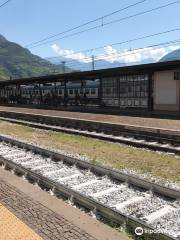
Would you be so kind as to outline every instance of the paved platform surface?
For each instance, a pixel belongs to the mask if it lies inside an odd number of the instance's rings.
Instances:
[[[141,117],[117,115],[100,114],[88,113],[76,112],[62,111],[52,110],[36,109],[24,108],[8,107],[0,106],[0,111],[7,111],[24,113],[37,114],[53,116],[58,117],[65,117],[69,118],[82,119],[95,121],[106,122],[128,125],[141,126],[147,127],[160,128],[176,130],[180,130],[180,120],[155,118],[145,117],[146,118]]]
[[[21,221],[13,214],[6,208],[1,204],[0,205],[0,239],[3,240],[41,240],[43,239],[25,224]]]
[[[27,238],[22,237],[16,238],[8,238],[7,240],[42,240],[40,239],[49,240],[128,240],[129,238],[125,235],[103,224],[77,209],[70,206],[61,200],[54,197],[37,187],[17,176],[12,174],[6,170],[0,168],[0,203],[4,206],[3,210],[8,214],[13,214],[9,228],[11,231],[16,228],[16,223],[23,224],[22,227],[27,228],[35,234],[33,239],[29,237]],[[4,237],[8,233],[8,229],[4,228]],[[4,214],[1,210],[1,204],[0,207],[0,218]],[[2,238],[0,233],[0,240],[5,240],[7,238]],[[17,231],[21,232],[21,228],[17,227]],[[12,228],[10,227],[15,224]]]

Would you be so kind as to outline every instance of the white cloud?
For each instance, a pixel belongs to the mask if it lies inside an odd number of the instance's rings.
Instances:
[[[156,48],[145,48],[138,50],[129,50],[125,49],[121,52],[111,46],[108,46],[104,47],[104,53],[102,54],[97,55],[96,58],[98,60],[105,60],[112,63],[112,62],[116,61],[124,63],[127,63],[140,62],[147,59],[153,59],[153,61],[157,61],[165,55],[170,52],[179,48],[180,46],[172,46]],[[76,53],[75,51],[67,49],[62,49],[56,44],[55,44],[51,46],[54,52],[58,54],[60,56],[66,56],[66,58],[69,58],[73,60],[77,60],[84,63],[87,63],[91,62],[91,57],[86,56],[86,55],[81,52]]]
[[[118,51],[111,46],[106,46],[105,48],[104,46],[104,51],[108,54],[116,54],[117,52]]]
[[[91,58],[90,58],[82,53],[80,52],[77,53],[72,50],[66,49],[61,49],[57,44],[53,44],[51,47],[55,53],[56,53],[60,56],[66,56],[64,57],[69,58],[73,60],[78,60],[78,61],[86,63],[91,62]]]
[[[126,49],[120,52],[110,46],[106,46],[104,49],[105,53],[105,55],[101,55],[97,58],[99,59],[108,60],[106,61],[112,62],[117,61],[126,63],[137,62],[144,61],[142,60],[148,59],[152,59],[155,61],[157,61],[165,55],[170,52],[174,50],[179,48],[179,46],[173,46],[157,48],[145,48],[137,50],[126,50]]]

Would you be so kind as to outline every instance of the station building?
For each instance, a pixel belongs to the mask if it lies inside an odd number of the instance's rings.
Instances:
[[[168,62],[149,64],[126,67],[121,68],[118,76],[112,77],[106,77],[102,78],[102,93],[101,98],[105,105],[114,107],[115,106],[121,108],[141,108],[149,110],[154,110],[171,111],[180,112],[180,61],[175,61],[173,62]]]
[[[8,96],[7,91],[13,86],[19,92],[22,85],[39,84],[39,85],[47,83],[60,84],[66,85],[67,82],[81,82],[83,87],[87,80],[95,80],[99,79],[98,93],[99,104],[109,107],[119,109],[121,112],[121,109],[143,109],[149,111],[167,111],[180,112],[180,59],[175,61],[161,62],[156,63],[128,66],[115,68],[81,72],[74,72],[70,73],[36,77],[32,78],[20,79],[4,81],[0,81],[0,98],[4,95]]]

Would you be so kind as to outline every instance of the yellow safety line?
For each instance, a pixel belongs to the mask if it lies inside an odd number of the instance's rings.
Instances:
[[[44,240],[30,228],[24,223],[20,220],[6,208],[1,204],[0,205],[0,240]]]

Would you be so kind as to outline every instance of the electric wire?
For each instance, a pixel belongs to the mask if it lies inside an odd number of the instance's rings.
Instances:
[[[1,4],[0,7],[0,8],[4,6],[10,2],[11,1],[13,0],[7,0],[7,1]]]
[[[42,43],[35,45],[34,45],[28,48],[33,48],[42,46],[56,41],[71,37],[87,32],[92,30],[106,26],[112,24],[123,21],[139,16],[152,12],[168,7],[176,4],[180,3],[180,0],[178,0],[164,5],[144,11],[131,15],[118,19],[105,23],[89,28],[83,30],[70,34],[64,36],[60,38],[58,38]]]
[[[34,42],[31,43],[26,45],[25,47],[29,47],[29,46],[37,44],[58,36],[75,30],[79,28],[81,28],[90,24],[96,22],[100,20],[102,21],[101,25],[103,25],[103,20],[106,18],[123,11],[138,5],[143,3],[147,1],[148,0],[142,0],[137,2],[133,4],[132,4],[120,9],[105,15],[89,21],[82,24],[66,30],[62,32],[52,35],[49,36],[45,38],[38,41]]]
[[[168,47],[168,46],[180,44],[180,39],[174,39],[176,40],[166,41],[168,42],[159,43],[151,45],[147,45],[149,46],[133,49],[132,49],[125,53],[117,53],[119,52],[103,55],[102,55],[94,57],[94,62],[102,60],[105,60],[111,58],[115,55],[117,57],[123,57],[131,55],[137,54],[138,51],[141,51],[145,49],[161,47]],[[66,62],[66,66],[70,67],[74,66],[73,65],[74,60],[71,60]],[[81,60],[88,60],[88,58],[84,58]],[[84,63],[79,63],[78,65],[76,62],[77,66],[81,66],[79,65]],[[89,63],[91,63],[90,60]],[[89,60],[91,59],[90,57]],[[71,63],[73,64],[70,64]]]
[[[180,28],[174,28],[176,29],[171,29],[169,30],[156,33],[150,35],[146,35],[135,38],[134,38],[127,40],[115,43],[108,44],[101,46],[89,49],[84,50],[80,50],[76,51],[71,54],[64,54],[60,56],[65,57],[67,57],[72,55],[73,54],[83,53],[92,52],[96,50],[104,49],[105,47],[110,46],[115,46],[124,44],[136,41],[141,40],[152,37],[157,36],[163,35],[164,34],[171,33],[176,31],[180,31]],[[50,57],[47,59],[55,59],[60,57]]]

